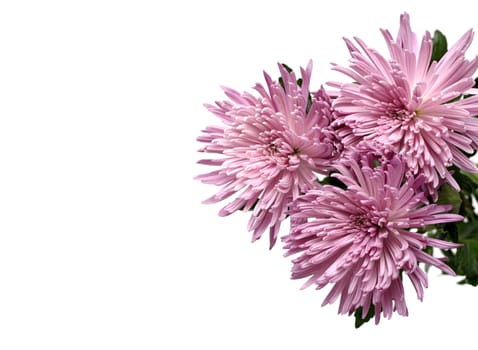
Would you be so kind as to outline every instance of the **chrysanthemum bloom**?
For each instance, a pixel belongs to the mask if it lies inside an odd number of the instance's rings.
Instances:
[[[398,36],[395,41],[387,30],[382,30],[390,55],[388,59],[366,45],[362,40],[355,38],[361,50],[348,40],[346,42],[351,55],[351,64],[349,68],[334,65],[334,69],[351,77],[355,82],[346,84],[330,83],[340,89],[333,105],[338,112],[337,125],[343,126],[338,133],[346,147],[352,147],[362,140],[374,140],[394,147],[395,151],[403,155],[409,168],[416,174],[423,173],[426,177],[426,183],[431,191],[437,188],[441,179],[445,179],[458,190],[458,185],[446,168],[453,165],[470,172],[477,172],[475,165],[463,152],[472,153],[478,146],[478,119],[474,118],[478,111],[478,95],[463,99],[457,99],[461,94],[475,94],[473,75],[478,67],[478,57],[470,61],[465,58],[465,52],[472,42],[473,34],[471,30],[464,34],[458,41],[438,62],[434,61],[430,64],[433,45],[430,33],[426,33],[418,47],[416,35],[411,31],[408,14],[402,14]]]
[[[302,80],[298,83],[295,74],[286,70],[283,66],[279,65],[283,86],[277,81],[272,80],[268,74],[264,73],[268,91],[260,83],[255,86],[258,96],[247,93],[241,94],[229,88],[223,88],[230,101],[216,102],[216,105],[205,105],[226,125],[221,127],[208,127],[198,140],[207,144],[199,151],[219,154],[219,158],[202,160],[198,163],[220,167],[218,170],[195,177],[203,182],[222,186],[218,193],[204,202],[215,203],[232,196],[236,197],[218,213],[222,216],[228,215],[238,210],[253,210],[247,228],[253,232],[253,241],[259,239],[264,231],[269,228],[271,249],[275,243],[281,223],[285,218],[289,203],[300,194],[318,185],[316,173],[326,173],[331,165],[331,161],[335,154],[331,131],[327,128],[332,120],[331,101],[322,89],[313,96],[309,95],[309,85],[312,67],[310,62],[306,69],[301,69]]]
[[[446,249],[459,247],[455,244],[431,238],[419,232],[426,225],[463,220],[460,215],[446,213],[452,205],[427,204],[423,193],[418,190],[423,182],[423,176],[405,176],[408,167],[400,158],[394,157],[382,165],[372,167],[352,159],[344,160],[336,166],[339,172],[335,176],[345,184],[344,188],[326,185],[298,197],[290,210],[292,222],[304,220],[308,222],[293,226],[289,235],[284,238],[286,255],[300,254],[293,262],[292,275],[294,279],[309,278],[302,288],[315,284],[319,290],[329,284],[334,284],[322,304],[330,304],[340,297],[339,314],[350,314],[362,306],[362,316],[368,313],[370,305],[374,305],[376,324],[380,319],[381,314],[389,319],[395,310],[401,315],[408,315],[401,273],[407,275],[416,290],[419,300],[423,299],[423,287],[427,287],[427,276],[419,266],[420,262],[432,265],[451,275],[456,275],[443,261],[427,254],[423,249],[428,246]]]

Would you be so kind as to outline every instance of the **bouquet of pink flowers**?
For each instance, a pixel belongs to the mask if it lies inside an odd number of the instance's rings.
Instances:
[[[339,299],[339,314],[355,314],[356,328],[374,316],[376,324],[382,315],[389,319],[394,311],[403,316],[408,314],[402,280],[407,275],[421,300],[427,283],[427,268],[433,266],[450,275],[463,275],[462,283],[478,285],[478,218],[473,205],[478,192],[478,169],[471,159],[478,148],[478,88],[473,76],[478,68],[478,57],[468,61],[465,54],[472,41],[473,31],[468,31],[449,49],[444,35],[436,30],[433,36],[427,31],[420,42],[411,28],[407,13],[401,16],[398,34],[395,39],[388,30],[381,30],[389,50],[388,56],[381,54],[359,39],[345,41],[351,56],[348,67],[333,65],[333,69],[348,77],[349,82],[327,82],[328,88],[311,89],[312,62],[300,70],[300,76],[285,64],[279,64],[279,78],[275,79],[265,72],[265,85],[256,84],[253,92],[240,93],[230,88],[223,88],[228,100],[206,105],[207,109],[219,118],[223,125],[207,127],[197,139],[205,145],[199,151],[216,155],[198,162],[215,167],[214,171],[195,177],[203,182],[220,186],[220,190],[204,202],[209,203],[230,200],[218,213],[222,217],[238,211],[251,212],[248,227],[254,242],[268,230],[271,249],[276,243],[282,222],[287,219],[291,228],[281,239],[287,256],[293,255],[292,279],[305,279],[304,288],[314,284],[319,289],[332,284],[323,304],[330,304]]]

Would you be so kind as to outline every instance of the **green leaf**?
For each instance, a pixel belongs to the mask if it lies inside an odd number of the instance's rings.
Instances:
[[[466,276],[464,280],[460,281],[461,284],[470,284],[474,286],[478,286],[478,240],[471,238],[473,239],[466,239],[462,241],[463,247],[458,248],[455,258],[456,260],[456,270],[457,274]]]
[[[478,174],[474,173],[467,172],[461,169],[460,168],[460,173],[470,180],[471,180],[472,184],[476,185],[475,186],[475,187],[478,186]],[[460,180],[460,178],[459,176],[457,180]],[[471,190],[470,192],[472,192]]]
[[[375,314],[374,306],[375,305],[371,304],[367,314],[364,318],[362,315],[363,309],[362,307],[357,308],[354,313],[355,321],[355,328],[358,328],[369,321],[373,318]]]
[[[450,211],[453,213],[459,213],[462,202],[462,199],[459,192],[456,190],[450,185],[446,183],[439,188],[438,194],[439,198],[438,196],[437,204],[449,204],[453,205],[453,209]]]
[[[285,85],[282,77],[279,77],[278,79],[279,83],[284,90],[285,90]]]
[[[473,203],[476,198],[478,194],[478,178],[477,174],[470,173],[453,167],[454,172],[453,176],[461,188],[460,195],[462,199],[462,204],[460,209],[459,214],[464,216],[469,223],[477,220],[478,216],[476,215],[474,205]]]
[[[326,176],[323,180],[319,180],[319,183],[322,185],[330,185],[341,188],[342,189],[346,189],[347,187],[345,184],[334,176]]]
[[[445,36],[438,30],[437,29],[434,33],[433,40],[433,46],[432,51],[431,62],[430,63],[434,61],[439,61],[447,51],[447,41]]]
[[[463,222],[457,223],[457,228],[459,232],[460,236],[460,240],[468,239],[472,238],[478,240],[478,221],[473,221]]]
[[[444,223],[432,225],[427,226],[427,234],[429,237],[438,239],[450,242],[459,242],[459,231],[458,226],[462,222],[456,223],[458,222],[451,222],[449,223]]]
[[[293,71],[293,69],[286,64],[285,63],[281,63],[281,65],[285,68],[288,73],[294,72]]]

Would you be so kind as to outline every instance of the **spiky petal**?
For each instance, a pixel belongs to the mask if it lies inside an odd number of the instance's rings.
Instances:
[[[338,133],[346,147],[353,147],[362,140],[371,140],[393,146],[395,151],[403,155],[409,168],[416,174],[423,173],[431,192],[439,186],[443,178],[458,190],[460,188],[447,169],[451,164],[470,172],[477,172],[476,165],[462,152],[471,153],[478,148],[478,119],[474,118],[478,111],[478,95],[459,100],[461,94],[475,94],[473,75],[478,67],[478,57],[468,61],[464,55],[472,41],[473,35],[472,31],[466,32],[458,41],[438,62],[434,61],[430,64],[433,45],[433,41],[429,32],[424,35],[419,46],[415,34],[411,30],[408,13],[401,16],[399,33],[395,41],[387,30],[382,30],[391,58],[386,58],[357,38],[358,47],[346,38],[346,43],[351,54],[350,67],[342,67],[335,64],[334,69],[352,78],[356,82],[343,84],[330,83],[340,89],[334,104],[338,114],[336,125],[340,126]]]
[[[419,266],[420,261],[432,265],[453,276],[453,271],[441,260],[429,255],[422,250],[426,247],[455,248],[457,244],[431,238],[417,231],[426,225],[440,223],[459,221],[463,219],[460,215],[446,213],[452,206],[428,204],[423,193],[419,190],[423,182],[423,176],[406,176],[407,165],[396,155],[379,166],[371,167],[368,158],[354,157],[341,161],[337,166],[339,173],[335,176],[342,181],[346,188],[327,185],[310,191],[295,200],[291,213],[292,222],[296,222],[289,235],[284,237],[286,255],[301,254],[293,260],[292,279],[308,278],[303,288],[315,284],[319,290],[329,284],[333,285],[322,305],[329,304],[340,298],[338,311],[342,314],[351,314],[361,306],[365,315],[374,304],[376,324],[382,315],[389,318],[395,310],[401,315],[408,315],[401,274],[408,276],[415,288],[419,299],[423,299],[423,287],[427,287],[427,277]]]
[[[206,128],[197,140],[207,144],[199,151],[218,154],[218,158],[201,160],[199,163],[218,167],[218,170],[195,177],[203,182],[222,186],[218,193],[204,202],[213,203],[235,196],[233,200],[220,211],[220,215],[228,215],[238,210],[253,210],[247,229],[253,232],[253,240],[259,239],[265,230],[269,228],[271,249],[276,241],[281,222],[285,219],[289,203],[302,193],[317,186],[316,172],[327,173],[336,154],[334,147],[332,133],[329,127],[331,120],[331,101],[323,89],[311,96],[309,90],[312,66],[310,62],[306,69],[301,69],[302,78],[300,84],[293,72],[289,72],[283,65],[279,65],[283,86],[264,72],[266,88],[259,84],[254,87],[258,96],[246,92],[241,94],[231,88],[223,88],[229,100],[205,106],[223,122],[224,126]]]

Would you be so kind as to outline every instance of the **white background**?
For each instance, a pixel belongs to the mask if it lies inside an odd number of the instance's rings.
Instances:
[[[199,203],[218,189],[192,180],[193,176],[207,170],[194,163],[199,159],[197,137],[203,127],[218,122],[201,104],[223,99],[220,84],[246,91],[262,78],[263,68],[275,76],[278,60],[297,68],[314,59],[313,88],[336,76],[330,70],[330,62],[346,64],[349,55],[341,38],[359,36],[372,47],[385,48],[379,28],[389,28],[395,36],[402,11],[410,12],[413,29],[421,35],[426,30],[441,29],[452,43],[478,23],[474,2],[364,1],[200,1],[2,1],[0,5],[0,349],[319,349],[352,347],[356,349],[451,348],[476,349],[476,316],[478,309],[478,289],[456,285],[457,280],[432,269],[424,302],[418,302],[410,285],[406,286],[410,317],[399,316],[355,330],[352,317],[336,315],[337,305],[320,307],[327,291],[299,290],[302,282],[289,280],[290,260],[283,258],[280,243],[270,252],[265,238],[251,245],[245,215],[218,218],[219,206]],[[478,44],[474,42],[469,57],[478,54]]]

